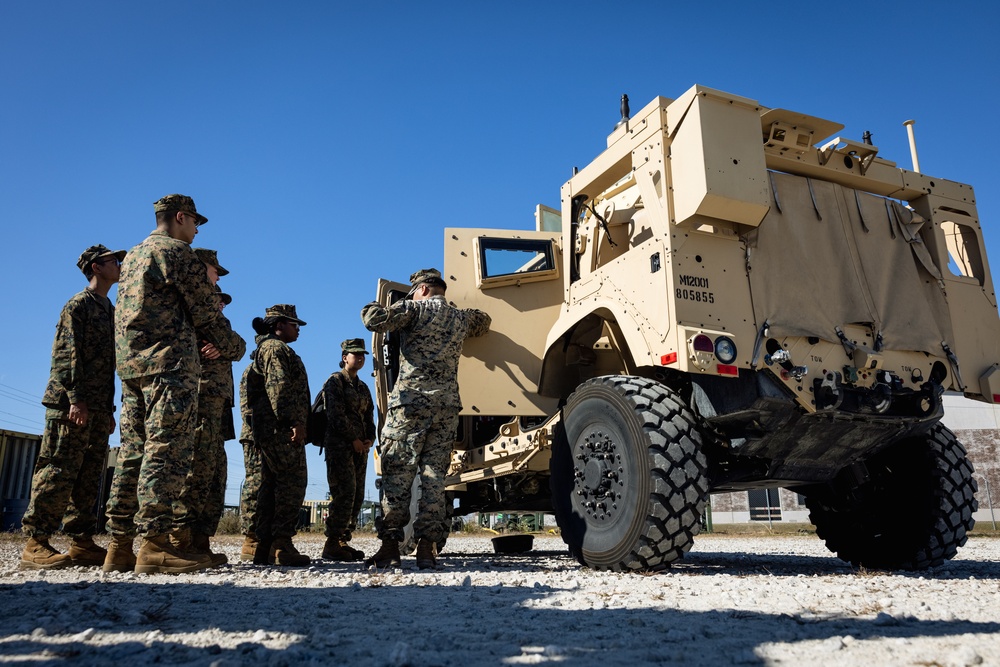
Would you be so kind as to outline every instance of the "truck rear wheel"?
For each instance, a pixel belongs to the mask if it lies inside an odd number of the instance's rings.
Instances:
[[[554,440],[550,467],[553,503],[557,522],[572,554],[582,563],[594,568],[621,571],[658,569],[678,560],[691,548],[708,495],[707,465],[694,415],[673,391],[653,381],[633,376],[604,376],[582,383],[566,402],[559,431]]]
[[[939,565],[954,556],[967,539],[967,532],[974,526],[973,514],[979,506],[975,498],[977,486],[964,448],[949,429],[939,423],[924,436],[907,439],[865,461],[872,480],[848,493],[837,494],[827,489],[806,496],[810,519],[829,549],[854,566],[872,569],[920,570]]]

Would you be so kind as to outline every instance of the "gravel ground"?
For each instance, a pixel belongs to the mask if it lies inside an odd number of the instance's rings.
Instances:
[[[159,664],[248,665],[509,665],[555,663],[610,666],[658,663],[694,665],[825,665],[877,667],[884,665],[999,665],[1000,656],[1000,539],[974,538],[948,564],[926,573],[857,572],[831,555],[815,536],[735,537],[702,535],[686,559],[664,573],[631,575],[589,571],[566,556],[559,537],[536,537],[531,553],[514,556],[495,555],[488,537],[451,537],[437,571],[418,571],[411,557],[397,571],[369,572],[359,564],[318,562],[310,568],[271,568],[238,564],[186,575],[103,574],[96,569],[74,568],[49,572],[17,570],[23,539],[14,536],[0,537],[0,661],[39,664],[120,664],[130,660]],[[322,536],[302,535],[295,539],[302,551],[317,557],[322,547]],[[223,538],[220,543],[232,562],[238,558],[240,538]],[[376,540],[356,538],[354,544],[371,554]]]

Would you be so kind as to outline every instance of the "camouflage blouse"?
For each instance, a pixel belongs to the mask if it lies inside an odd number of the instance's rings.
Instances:
[[[220,400],[231,406],[234,398],[234,391],[232,371],[232,363],[240,361],[246,352],[246,341],[231,328],[231,324],[225,316],[220,314],[217,322],[221,340],[215,343],[221,354],[220,358],[212,360],[206,359],[201,359],[202,372],[199,387],[199,397]]]
[[[50,377],[41,403],[49,408],[68,411],[71,403],[85,403],[89,410],[114,411],[114,380],[115,366],[113,325],[115,309],[110,300],[87,288],[70,299],[62,310],[53,344]]]
[[[244,423],[240,441],[256,440],[262,437],[274,437],[277,433],[284,437],[284,433],[295,426],[305,427],[310,409],[310,394],[305,367],[299,356],[285,343],[272,334],[256,336],[257,347],[251,354],[251,363],[244,372],[241,382],[241,411]]]
[[[350,446],[355,440],[375,440],[376,436],[374,420],[374,405],[369,388],[361,379],[356,377],[352,379],[345,369],[331,375],[324,385],[322,391],[324,408],[327,416],[327,426],[322,445],[327,448]]]
[[[219,316],[218,297],[206,274],[205,266],[198,258],[189,244],[171,237],[163,231],[155,230],[141,243],[130,250],[122,263],[117,300],[118,306],[115,319],[115,338],[118,372],[121,378],[128,379],[172,371],[186,372],[197,376],[200,372],[196,328],[207,339],[217,344],[222,337],[217,330]]]
[[[464,340],[468,337],[484,335],[490,330],[491,318],[485,312],[474,309],[460,309],[448,303],[443,295],[437,295],[420,301],[402,300],[386,308],[376,303],[370,303],[361,310],[362,321],[369,332],[400,332],[400,373],[389,398],[390,404],[397,405],[429,400],[440,406],[460,407],[457,378],[458,364]]]

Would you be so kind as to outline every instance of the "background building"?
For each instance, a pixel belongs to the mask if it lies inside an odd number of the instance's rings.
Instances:
[[[2,506],[2,530],[7,531],[20,529],[21,519],[29,503],[32,476],[36,459],[40,448],[41,436],[14,431],[0,430],[0,506]]]

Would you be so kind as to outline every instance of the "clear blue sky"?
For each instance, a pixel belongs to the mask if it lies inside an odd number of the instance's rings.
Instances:
[[[295,347],[306,363],[314,394],[339,361],[339,341],[366,334],[357,315],[381,277],[404,281],[414,269],[441,265],[443,226],[531,228],[537,202],[558,208],[560,184],[599,153],[618,116],[619,96],[627,92],[636,111],[656,95],[674,98],[697,83],[845,124],[842,135],[857,140],[870,129],[881,156],[911,166],[903,121],[913,117],[923,172],[973,185],[992,260],[1000,263],[1000,179],[995,141],[1000,59],[996,33],[1000,11],[994,3],[869,2],[757,4],[753,3],[483,2],[85,2],[8,0],[0,5],[0,199],[7,279],[1,302],[8,323],[0,331],[0,428],[40,433],[52,337],[60,308],[85,282],[74,263],[82,249],[96,242],[124,250],[140,242],[154,226],[152,202],[170,192],[190,194],[209,221],[194,244],[218,249],[221,263],[232,272],[221,284],[236,299],[226,312],[245,339],[252,340],[251,319],[272,303],[294,303],[307,325]],[[308,498],[326,497],[325,470],[311,447]],[[242,478],[242,451],[231,441],[228,501],[233,501]]]

